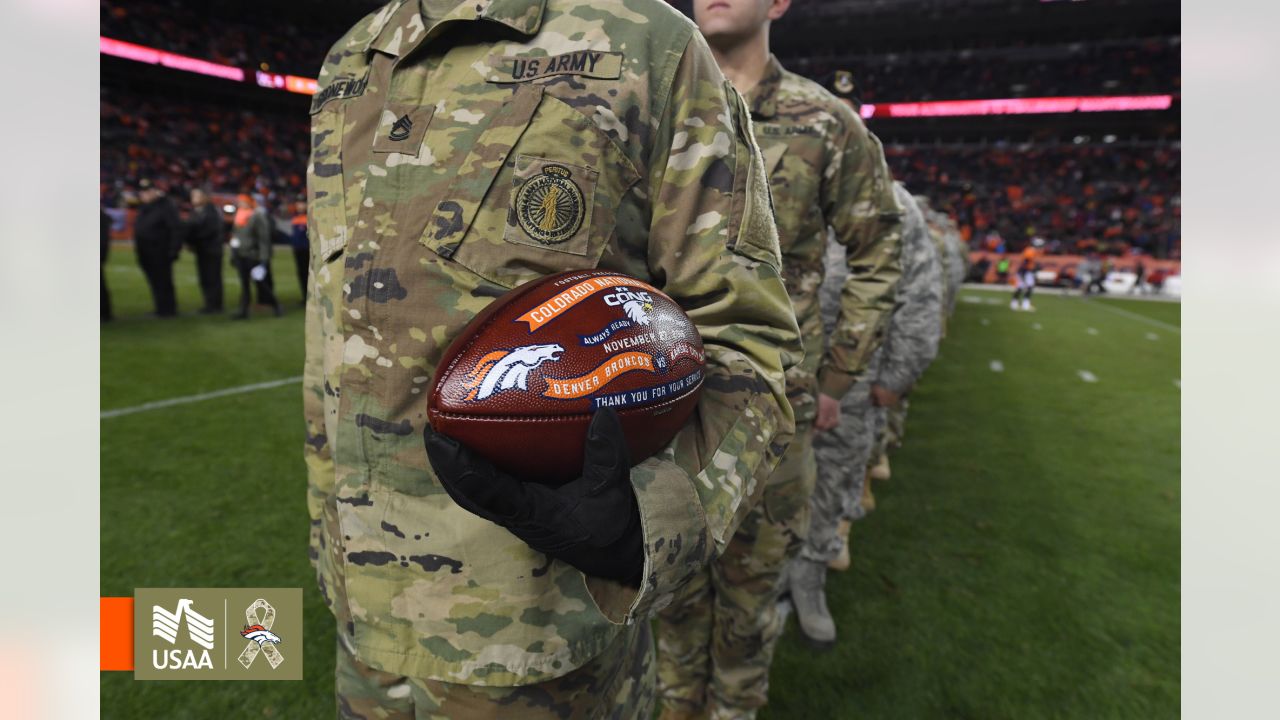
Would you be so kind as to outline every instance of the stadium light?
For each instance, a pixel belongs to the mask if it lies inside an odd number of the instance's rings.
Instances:
[[[239,68],[190,57],[100,36],[100,52],[106,55],[149,64],[155,64],[174,69],[241,82],[245,81],[245,72]]]

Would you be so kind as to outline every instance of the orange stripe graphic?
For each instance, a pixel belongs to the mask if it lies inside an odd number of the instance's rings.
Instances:
[[[620,286],[633,287],[657,291],[647,284],[629,278],[618,276],[600,276],[587,279],[570,287],[544,302],[534,309],[521,316],[517,320],[528,323],[530,333],[558,317],[585,299],[602,290]]]
[[[133,646],[133,617],[134,599],[130,597],[100,597],[100,671],[132,671],[134,667]]]
[[[563,400],[577,399],[591,394],[601,389],[614,379],[626,373],[637,370],[643,370],[654,373],[653,357],[646,353],[633,351],[620,354],[608,359],[595,369],[588,373],[579,377],[563,379],[547,378],[548,386],[544,396]]]

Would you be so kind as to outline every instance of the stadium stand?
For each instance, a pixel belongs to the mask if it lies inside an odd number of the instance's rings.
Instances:
[[[288,114],[264,108],[244,109],[223,103],[186,100],[176,103],[166,98],[142,94],[115,86],[101,89],[101,183],[112,195],[132,186],[145,176],[175,191],[200,186],[224,193],[255,192],[292,198],[304,194],[309,126],[305,113]]]
[[[1010,252],[1022,249],[1034,236],[1044,239],[1050,254],[1094,250],[1109,254],[1126,254],[1135,249],[1158,258],[1176,256],[1180,250],[1180,150],[1174,145],[1079,145],[994,147],[954,146],[913,147],[888,145],[885,153],[895,177],[929,195],[934,205],[954,216],[963,236],[974,249],[996,250],[1000,243]]]
[[[962,3],[933,0],[832,0],[796,4],[775,29],[777,54],[787,67],[818,80],[834,69],[851,69],[866,103],[1088,95],[1178,94],[1180,90],[1180,26],[1162,0],[1128,0],[1123,3],[1028,3],[1017,0],[978,0]],[[1180,256],[1180,124],[1177,100],[1169,110],[974,117],[874,118],[868,123],[884,142],[894,174],[954,217],[974,250],[1015,252],[1033,237],[1044,237],[1051,252],[1145,253],[1157,258]],[[103,60],[101,123],[103,204],[118,208],[136,181],[147,176],[179,192],[199,184],[219,193],[253,192],[287,201],[303,193],[308,131],[305,96],[258,88],[251,78],[239,84],[123,60]],[[355,20],[381,4],[373,0],[314,0],[305,13],[280,0],[229,0],[211,5],[165,0],[101,0],[102,35],[240,68],[313,77],[324,52]],[[672,0],[687,13],[687,2]]]
[[[191,3],[178,0],[102,0],[100,11],[101,35],[228,65],[314,77],[327,50],[359,17],[382,3],[346,1],[342,3],[308,2],[306,12],[299,12],[298,6],[288,3],[249,3],[237,0],[214,3]],[[217,28],[217,33],[201,32],[203,28]]]

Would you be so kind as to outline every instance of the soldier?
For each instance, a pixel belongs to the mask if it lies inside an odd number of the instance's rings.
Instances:
[[[221,212],[209,200],[208,194],[199,187],[190,191],[192,211],[187,221],[187,243],[196,256],[198,278],[204,302],[200,314],[216,314],[223,312],[223,291],[222,268],[225,227]]]
[[[654,701],[650,615],[725,548],[761,477],[777,462],[768,450],[795,431],[783,374],[802,354],[795,317],[779,274],[779,252],[760,155],[751,138],[749,114],[690,22],[658,0],[600,4],[561,0],[395,1],[360,21],[327,55],[313,102],[307,208],[312,268],[306,323],[305,410],[313,561],[322,593],[338,622],[336,697],[342,717],[561,718],[648,718]],[[634,276],[662,289],[681,304],[703,337],[708,372],[695,416],[665,450],[628,470],[619,460],[620,428],[607,410],[592,419],[583,478],[559,488],[532,485],[498,472],[466,448],[426,427],[426,389],[445,347],[485,305],[517,285],[558,271],[600,267]],[[554,182],[556,199],[519,190]]]
[[[946,338],[949,317],[953,314],[958,294],[968,263],[967,253],[953,219],[947,214],[932,208],[926,196],[915,194],[914,199],[923,214],[927,231],[935,247],[941,270],[943,311],[940,315],[941,338]],[[868,478],[877,482],[888,481],[892,475],[888,450],[900,447],[905,434],[905,422],[910,403],[909,398],[903,396],[898,402],[884,411],[875,438]],[[871,483],[862,485],[861,503],[866,511],[874,509],[875,501]],[[847,536],[848,526],[842,525],[841,536]],[[841,557],[843,563],[845,555],[842,550]]]
[[[182,241],[181,220],[171,199],[148,179],[144,178],[138,184],[140,205],[134,224],[135,248],[138,261],[146,279],[154,302],[156,316],[164,318],[177,316],[177,302],[173,279],[173,264],[179,257]]]
[[[883,425],[885,412],[900,403],[935,357],[940,337],[943,281],[937,251],[928,234],[923,216],[915,202],[900,184],[895,184],[895,195],[906,211],[902,240],[902,275],[884,344],[873,356],[870,375],[843,399],[839,425],[830,432],[819,434],[814,442],[819,478],[811,501],[812,523],[808,540],[788,573],[790,592],[802,635],[818,647],[828,647],[836,641],[836,627],[826,604],[825,583],[828,565],[847,550],[847,524],[841,528],[841,520],[857,520],[869,509],[860,502],[867,475],[867,465],[878,427]],[[824,320],[828,327],[834,327],[846,273],[840,246],[831,243],[828,250],[829,271],[821,289]]]
[[[251,311],[250,284],[255,285],[258,304],[271,305],[276,316],[281,316],[283,312],[273,290],[269,269],[272,251],[271,232],[271,222],[264,208],[258,207],[251,196],[243,194],[238,197],[239,208],[235,217],[231,247],[231,259],[238,272],[241,285],[239,311],[231,317],[236,320],[248,319]]]
[[[776,606],[784,585],[780,573],[801,548],[808,526],[808,504],[816,474],[812,445],[813,432],[830,429],[838,424],[840,400],[854,383],[879,339],[893,301],[893,285],[897,281],[901,216],[880,145],[852,109],[817,84],[785,70],[768,51],[768,25],[787,11],[787,0],[699,0],[694,3],[695,19],[725,72],[747,98],[773,191],[786,282],[805,344],[805,361],[787,374],[787,392],[796,413],[797,433],[773,474],[765,477],[764,497],[744,521],[727,553],[690,585],[685,594],[659,616],[659,684],[665,717],[751,717],[767,700],[768,672],[774,646],[784,627]],[[843,288],[840,317],[825,344],[818,299],[828,227],[848,250],[849,277]]]

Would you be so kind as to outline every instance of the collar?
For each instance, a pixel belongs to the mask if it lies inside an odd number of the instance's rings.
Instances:
[[[387,6],[372,19],[370,27],[371,36],[364,47],[364,51],[376,50],[395,57],[400,57],[420,41],[425,30],[419,0],[400,0]],[[502,24],[524,35],[534,35],[539,31],[545,10],[546,0],[464,0],[438,22],[487,20]]]
[[[765,74],[755,87],[751,89],[745,98],[751,110],[753,116],[760,118],[773,118],[777,112],[777,96],[783,77],[783,67],[774,55],[770,54]]]

